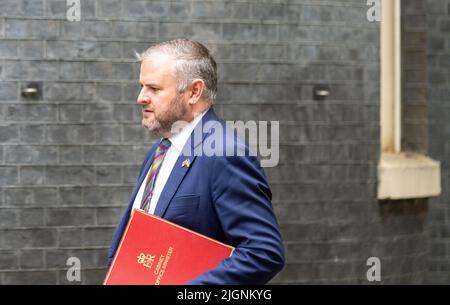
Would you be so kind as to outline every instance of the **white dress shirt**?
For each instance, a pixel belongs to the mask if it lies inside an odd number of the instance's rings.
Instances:
[[[180,132],[171,136],[168,140],[172,143],[165,155],[155,181],[153,193],[150,204],[149,213],[154,214],[158,200],[170,175],[175,164],[183,148],[195,127],[207,111],[206,110],[194,118],[190,123],[186,124]],[[133,208],[140,209],[142,199],[149,171],[147,174],[140,187],[133,204]]]

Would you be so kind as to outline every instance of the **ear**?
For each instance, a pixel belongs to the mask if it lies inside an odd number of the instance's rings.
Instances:
[[[197,103],[197,101],[201,99],[205,86],[205,84],[203,80],[199,79],[195,79],[191,84],[187,93],[188,93],[188,102],[189,104],[193,104]]]

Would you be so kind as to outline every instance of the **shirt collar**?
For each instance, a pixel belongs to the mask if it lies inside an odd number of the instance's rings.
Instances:
[[[205,111],[196,116],[193,120],[184,126],[181,130],[181,131],[171,136],[169,140],[174,148],[175,147],[178,151],[182,151],[186,142],[190,136],[193,130],[198,123],[204,115],[208,110],[205,110]]]

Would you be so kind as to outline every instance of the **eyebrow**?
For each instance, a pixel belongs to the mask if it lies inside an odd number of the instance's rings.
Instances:
[[[154,83],[143,83],[140,81],[138,82],[142,85],[153,87],[161,88],[163,87]]]

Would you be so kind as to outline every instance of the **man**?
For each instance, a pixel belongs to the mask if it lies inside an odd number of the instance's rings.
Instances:
[[[155,45],[139,56],[141,61],[140,80],[142,88],[137,101],[142,107],[142,125],[162,137],[150,149],[142,165],[136,185],[127,208],[115,233],[109,253],[109,266],[112,261],[133,208],[139,208],[192,230],[235,247],[233,254],[214,268],[192,280],[188,284],[265,284],[284,267],[284,252],[280,233],[271,203],[271,192],[264,173],[257,159],[249,153],[248,146],[227,129],[224,121],[217,117],[212,107],[217,91],[217,65],[206,47],[199,43],[185,39],[178,39]],[[160,234],[163,232],[148,232],[148,234]]]

